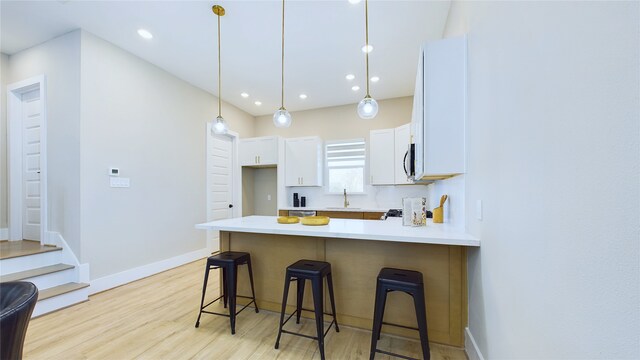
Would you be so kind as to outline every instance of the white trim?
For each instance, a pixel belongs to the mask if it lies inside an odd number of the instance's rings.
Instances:
[[[0,240],[8,240],[8,235],[9,233],[8,228],[0,228]]]
[[[47,230],[45,239],[47,244],[55,245],[61,248],[59,261],[68,264],[75,265],[75,281],[80,282],[88,283],[90,276],[90,269],[89,264],[81,264],[69,245],[66,242],[60,233]]]
[[[232,217],[242,217],[242,173],[239,160],[239,133],[229,130],[225,136],[230,137],[232,141],[232,188],[232,202],[233,204]],[[205,192],[206,196],[205,204],[207,221],[211,221],[211,211],[208,206],[210,202],[210,192],[209,188],[210,180],[209,167],[210,155],[210,142],[213,138],[212,127],[213,122],[208,120],[206,127],[206,158],[205,162],[206,176]],[[214,238],[214,231],[208,230],[206,236],[206,243],[207,249],[214,251],[219,250],[219,243],[215,243]]]
[[[483,356],[475,341],[475,340],[468,327],[465,327],[465,350],[467,354],[469,360],[484,360]]]
[[[41,111],[40,152],[40,196],[40,212],[41,216],[40,227],[40,242],[45,244],[45,234],[48,228],[48,205],[47,182],[48,175],[47,164],[47,140],[46,75],[39,75],[7,86],[7,100],[8,166],[9,174],[8,178],[9,192],[8,206],[9,210],[8,216],[9,222],[9,240],[22,240],[22,131],[21,122],[22,102],[21,95],[29,91],[39,89]]]
[[[138,267],[100,278],[91,280],[89,290],[89,295],[97,293],[147,277],[194,261],[207,257],[212,250],[204,248],[192,252]]]

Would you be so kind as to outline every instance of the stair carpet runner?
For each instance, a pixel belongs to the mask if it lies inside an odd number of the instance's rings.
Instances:
[[[55,299],[79,290],[87,288],[89,284],[72,281],[78,277],[74,270],[75,266],[58,262],[55,255],[51,256],[46,259],[34,259],[43,254],[56,252],[61,253],[62,247],[42,245],[37,241],[23,240],[21,241],[0,241],[0,282],[19,281],[30,281],[37,285],[39,291],[38,300],[33,316],[37,316],[87,300],[87,292],[80,296],[73,296],[69,299]],[[13,270],[8,270],[21,260],[25,264],[37,264],[32,266],[27,265],[18,267],[27,267],[26,270],[7,272]],[[55,302],[47,305],[41,304],[47,300]],[[14,263],[9,267],[9,261]]]

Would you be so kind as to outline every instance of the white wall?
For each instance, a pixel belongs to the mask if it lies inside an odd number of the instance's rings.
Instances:
[[[640,358],[640,239],[639,54],[639,2],[453,2],[444,37],[469,32],[467,157],[466,192],[468,230],[482,239],[481,249],[469,252],[469,327],[485,359],[533,359]],[[483,221],[475,220],[475,204],[480,198],[484,203]]]
[[[81,261],[91,263],[91,279],[98,278],[200,249],[205,248],[205,232],[194,228],[195,223],[206,221],[205,165],[206,122],[216,117],[217,98],[89,33],[82,31],[82,123],[81,130],[82,152],[81,165],[82,187],[82,228],[83,250]],[[244,137],[253,135],[253,117],[224,103],[223,114],[232,129]],[[122,176],[131,179],[131,188],[109,188],[108,167],[119,167]]]
[[[6,92],[8,72],[8,55],[0,52],[0,138],[0,219],[0,229],[7,228],[8,221],[7,208],[8,191],[7,186],[8,183],[7,172],[7,120],[6,116],[7,98]]]
[[[46,78],[47,113],[48,195],[49,230],[59,232],[77,256],[81,255],[80,231],[80,162],[80,31],[74,31],[39,45],[9,56],[9,84],[44,74]]]

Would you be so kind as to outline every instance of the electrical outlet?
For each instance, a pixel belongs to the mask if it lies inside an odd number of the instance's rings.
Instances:
[[[482,211],[482,200],[477,200],[476,205],[476,218],[481,221],[483,216]]]
[[[269,193],[267,196],[267,201],[271,201],[271,196]]]

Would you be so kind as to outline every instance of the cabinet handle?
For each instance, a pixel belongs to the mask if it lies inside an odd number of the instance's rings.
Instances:
[[[304,183],[304,179],[305,178],[301,177],[301,182],[302,186]]]
[[[261,159],[259,155],[258,157],[258,161],[259,165],[261,163]]]
[[[257,164],[257,156],[254,156],[254,164]]]

